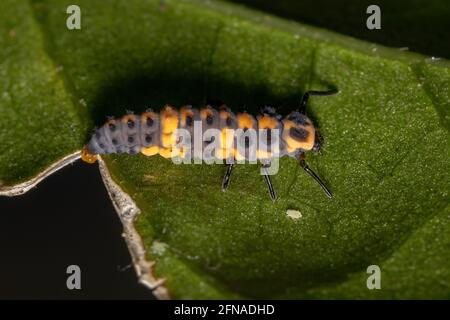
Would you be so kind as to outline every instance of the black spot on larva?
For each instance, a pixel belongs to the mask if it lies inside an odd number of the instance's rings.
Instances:
[[[112,140],[112,144],[115,145],[119,144],[118,143],[117,139],[113,138]]]
[[[111,132],[115,131],[116,127],[117,126],[113,123],[109,123],[108,127],[109,126],[110,131],[113,131]]]
[[[310,125],[310,123],[308,120],[307,116],[301,113],[297,112],[293,112],[286,118],[289,120],[293,121],[295,124],[300,125]]]
[[[154,124],[154,122],[152,118],[151,117],[147,117],[146,122],[147,126],[150,127]]]
[[[104,149],[105,145],[103,143],[99,143],[99,147],[102,149]]]
[[[135,147],[130,147],[127,152],[130,154],[134,154],[139,153],[140,149],[140,147],[138,146],[133,146]]]
[[[206,123],[209,125],[213,124],[213,120],[214,120],[212,116],[210,115],[209,114],[206,118]]]
[[[151,143],[152,141],[152,137],[150,135],[146,135],[145,137],[145,141],[148,143]]]
[[[188,126],[192,126],[193,120],[192,116],[187,116],[186,119],[186,125]]]
[[[271,106],[265,105],[262,109],[261,107],[261,112],[262,114],[266,114],[272,116],[276,115],[276,110],[275,108]]]
[[[227,126],[231,126],[232,122],[232,118],[231,117],[227,117],[226,120],[226,124]]]
[[[302,128],[290,128],[289,133],[290,137],[298,141],[302,141],[306,140],[309,134],[310,133],[306,130]]]
[[[135,122],[133,120],[129,119],[127,122],[127,124],[130,129],[134,127],[135,126]]]
[[[128,136],[128,139],[127,139],[129,143],[133,143],[134,141],[134,137],[132,136]]]
[[[117,146],[116,151],[116,153],[124,153],[125,151],[125,147],[123,146],[119,146],[121,145]]]

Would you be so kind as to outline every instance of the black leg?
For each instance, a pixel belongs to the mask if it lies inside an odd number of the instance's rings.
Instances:
[[[310,96],[327,96],[337,94],[338,91],[336,90],[331,90],[327,91],[309,91],[305,92],[301,100],[300,106],[299,108],[299,112],[305,114],[306,112],[306,107],[308,100]]]
[[[226,167],[226,172],[222,182],[222,190],[225,191],[227,190],[230,182],[230,179],[233,167],[234,167],[234,164],[227,164]]]
[[[271,181],[270,176],[267,171],[267,165],[262,165],[262,168],[264,172],[264,176],[263,174],[266,183],[268,187],[270,196],[273,202],[275,202],[277,198],[276,193],[274,189]]]
[[[331,197],[332,199],[333,195],[331,191],[324,183],[316,173],[309,167],[304,159],[304,154],[302,153],[300,153],[297,157],[299,161],[300,166],[312,177],[316,180],[316,181],[321,187],[325,193],[330,199]]]

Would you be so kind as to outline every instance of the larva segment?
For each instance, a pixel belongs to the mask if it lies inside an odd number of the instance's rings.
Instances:
[[[128,114],[123,116],[121,120],[122,133],[123,141],[123,146],[128,149],[128,153],[133,154],[140,152],[141,147],[140,132],[141,123],[139,118],[133,114]]]
[[[257,122],[253,116],[246,112],[237,114],[237,127],[235,145],[235,158],[237,161],[250,160],[257,160],[255,159],[251,159],[250,155],[256,153],[257,147]],[[249,131],[248,129],[254,129]],[[250,143],[253,142],[253,144]]]
[[[200,120],[200,115],[198,110],[193,108],[190,106],[185,106],[180,109],[179,115],[180,113],[180,120],[179,127],[182,128],[189,130],[193,130],[194,126],[194,122]]]
[[[204,148],[217,139],[221,139],[219,135],[215,134],[215,130],[219,130],[219,123],[220,121],[219,116],[219,112],[211,107],[208,106],[200,110],[200,120],[202,121],[203,141]],[[220,143],[220,140],[215,142]]]
[[[233,146],[233,141],[235,129],[237,128],[237,121],[236,116],[232,112],[227,109],[228,110],[221,110],[219,113],[219,127],[221,131],[221,147],[224,148],[232,148]]]
[[[117,151],[111,143],[110,139],[108,137],[105,133],[105,127],[103,126],[95,131],[94,135],[92,137],[90,142],[87,147],[88,151],[92,154],[105,154],[116,153]]]
[[[124,138],[122,132],[122,125],[120,120],[110,119],[106,123],[102,128],[102,132],[109,144],[114,151],[109,153],[122,153],[126,152],[124,145]]]
[[[168,134],[172,133],[178,128],[179,120],[178,111],[172,107],[170,106],[165,106],[165,108],[161,111],[160,115],[161,123],[161,133],[164,134]]]
[[[165,158],[169,158],[174,157],[178,155],[177,149],[172,147],[176,144],[176,130],[179,124],[179,116],[178,111],[170,106],[165,106],[165,108],[161,111],[160,116],[160,124],[161,132],[160,141],[161,139],[160,145],[159,154]]]
[[[280,138],[280,134],[282,131],[282,125],[280,121],[275,117],[271,116],[267,114],[264,114],[257,117],[258,125],[258,143],[257,158],[260,160],[268,160],[272,158],[280,155],[281,148],[280,143],[282,143]],[[277,135],[273,134],[272,130],[278,130]],[[275,137],[276,141],[271,140]]]
[[[220,149],[216,151],[216,157],[220,159],[229,159],[234,158],[234,152],[235,154],[234,145],[234,141],[235,131],[237,127],[237,120],[235,114],[228,109],[229,108],[224,107],[219,112],[219,117],[220,139]]]
[[[265,114],[260,116],[257,117],[258,123],[258,128],[261,129],[278,129],[279,125],[279,121],[274,117],[273,117]]]
[[[315,137],[315,129],[313,125],[311,120],[306,117],[307,116],[298,112],[292,112],[283,122],[283,132],[282,137],[286,145],[286,151],[290,154],[294,153],[299,150],[304,151],[308,151],[312,149],[314,145]]]
[[[147,156],[151,156],[159,153],[160,135],[160,119],[159,114],[152,111],[148,110],[141,115],[140,120],[140,129],[141,153]]]
[[[206,106],[200,110],[200,118],[202,122],[202,129],[203,153],[202,158],[207,161],[212,160],[216,157],[215,152],[216,146],[219,147],[220,145],[220,140],[219,123],[220,121],[219,116],[219,112],[210,106]]]
[[[238,127],[239,128],[245,131],[251,128],[254,129],[256,129],[256,121],[254,117],[248,113],[246,112],[242,112],[244,113],[238,113],[237,117],[237,121]]]
[[[190,106],[185,106],[180,109],[180,117],[179,128],[185,130],[189,133],[190,139],[189,141],[186,137],[177,137],[177,147],[179,150],[179,156],[183,158],[184,157],[194,158],[194,148],[193,144],[194,138],[194,125],[197,121],[201,121],[200,114],[198,110],[193,108]],[[200,157],[202,155],[197,153],[196,157]]]
[[[206,107],[200,110],[200,118],[202,121],[202,127],[204,131],[208,130],[209,129],[218,129],[219,127],[219,122],[220,120],[218,111],[209,106]]]

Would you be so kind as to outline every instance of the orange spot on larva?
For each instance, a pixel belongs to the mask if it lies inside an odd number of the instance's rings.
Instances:
[[[81,152],[81,159],[85,162],[91,164],[95,163],[97,160],[97,155],[92,154],[88,151],[86,146],[84,146]]]

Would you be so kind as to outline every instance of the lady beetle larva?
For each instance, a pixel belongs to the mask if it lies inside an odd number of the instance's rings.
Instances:
[[[320,142],[313,123],[306,115],[306,105],[310,96],[325,96],[337,93],[336,91],[308,91],[303,95],[299,109],[292,112],[283,119],[275,113],[274,108],[264,107],[256,118],[246,112],[242,112],[235,114],[225,106],[216,109],[210,106],[198,110],[188,105],[177,110],[170,106],[166,106],[161,112],[155,112],[149,109],[140,115],[129,113],[119,119],[110,118],[102,127],[96,129],[89,142],[82,150],[82,160],[89,163],[95,163],[98,154],[128,153],[133,154],[141,153],[147,156],[158,154],[165,158],[176,158],[180,159],[205,157],[205,151],[214,144],[210,155],[217,160],[225,161],[227,167],[222,183],[222,188],[225,192],[229,185],[233,166],[238,163],[253,159],[262,162],[262,173],[268,186],[271,199],[276,201],[276,194],[267,170],[274,159],[286,156],[295,157],[303,169],[317,181],[327,196],[331,198],[332,194],[316,173],[308,166],[304,158],[305,151],[319,151]],[[196,147],[197,138],[201,139],[200,148]],[[251,136],[259,142],[251,143]],[[184,132],[184,136],[178,132]]]

